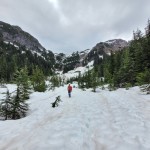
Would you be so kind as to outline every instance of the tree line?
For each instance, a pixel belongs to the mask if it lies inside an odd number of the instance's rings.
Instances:
[[[54,90],[55,88],[60,86],[63,85],[63,82],[61,78],[56,75],[51,76],[49,79],[46,79],[46,78],[42,71],[37,67],[33,70],[33,72],[32,76],[29,76],[27,66],[25,66],[25,67],[17,71],[14,76],[14,83],[17,85],[16,90],[11,93],[10,93],[8,88],[7,91],[3,99],[1,99],[0,104],[0,119],[6,120],[9,119],[19,119],[26,116],[27,112],[28,112],[29,108],[27,101],[30,97],[29,95],[34,91],[43,92],[44,92],[48,89],[50,90]],[[7,88],[4,86],[6,85],[1,83],[0,86]],[[45,80],[49,81],[50,82],[46,84]]]
[[[139,85],[146,84],[150,84],[150,22],[149,20],[146,29],[146,33],[144,36],[142,33],[138,28],[137,31],[133,32],[133,39],[134,40],[130,41],[129,46],[120,51],[113,53],[112,51],[110,56],[102,62],[98,67],[98,71],[102,70],[101,73],[103,77],[104,75],[105,81],[105,82],[110,84],[113,86],[118,87],[122,87]],[[97,65],[95,65],[95,68],[97,68]]]
[[[144,34],[138,29],[136,29],[138,30],[133,32],[133,40],[130,41],[128,46],[120,50],[115,52],[111,51],[111,54],[101,58],[96,55],[95,54],[94,63],[94,69],[90,70],[83,75],[78,74],[80,75],[78,77],[70,79],[69,83],[70,82],[74,81],[78,81],[80,87],[84,87],[89,88],[93,87],[94,92],[97,85],[109,84],[110,91],[111,90],[122,87],[126,87],[126,88],[138,85],[148,84],[146,87],[149,92],[150,92],[150,20],[148,20],[148,21],[145,34]]]
[[[50,50],[49,52],[43,51],[39,56],[38,53],[26,49],[25,46],[22,46],[16,47],[13,45],[9,43],[7,44],[2,41],[0,41],[0,81],[8,82],[12,82],[14,79],[14,75],[18,69],[19,70],[27,66],[28,71],[29,75],[33,75],[33,71],[37,65],[39,69],[43,72],[45,76],[49,75],[53,73],[53,66],[55,62],[54,55]]]

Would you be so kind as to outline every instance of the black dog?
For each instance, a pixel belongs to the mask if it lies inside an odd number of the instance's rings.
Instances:
[[[56,107],[57,106],[58,108],[58,103],[61,102],[60,96],[56,97],[56,99],[52,104],[51,102],[52,106],[52,107]]]

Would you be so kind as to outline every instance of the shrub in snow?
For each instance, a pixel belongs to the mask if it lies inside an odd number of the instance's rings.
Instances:
[[[109,84],[108,87],[109,91],[113,91],[117,89],[116,88],[113,84]]]
[[[146,69],[145,71],[137,74],[136,78],[138,85],[150,84],[150,70]]]
[[[126,83],[125,87],[127,91],[130,87],[132,87],[131,83]]]
[[[146,94],[150,94],[150,70],[146,69],[143,73],[139,73],[136,78],[137,80],[138,85],[142,85],[141,88],[142,91],[148,93]]]
[[[6,88],[4,79],[1,79],[0,82],[0,87],[2,88]]]
[[[103,84],[101,87],[102,90],[105,90],[105,88]]]
[[[142,92],[146,92],[146,94],[150,94],[150,84],[146,84],[148,85],[144,85],[140,87]]]

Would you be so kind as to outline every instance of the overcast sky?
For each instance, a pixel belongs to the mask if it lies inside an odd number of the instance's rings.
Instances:
[[[51,50],[54,52],[59,52],[70,53],[74,51],[79,51],[91,48],[101,41],[105,41],[116,38],[121,38],[129,41],[132,37],[132,32],[138,28],[142,30],[146,27],[147,21],[150,16],[150,0],[0,0],[0,20],[6,22],[10,24],[19,26],[25,31],[37,38],[40,43],[47,49]]]

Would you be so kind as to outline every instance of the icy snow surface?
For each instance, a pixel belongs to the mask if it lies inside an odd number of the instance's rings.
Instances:
[[[96,93],[91,92],[91,90],[83,91],[77,88],[73,88],[72,97],[68,98],[66,86],[55,89],[55,91],[49,91],[42,93],[35,92],[31,94],[29,102],[30,106],[30,110],[27,117],[17,120],[0,121],[0,150],[150,150],[150,95],[142,95],[138,87],[131,88],[130,90],[120,89],[111,92],[107,90],[102,90],[98,89]],[[55,101],[57,95],[60,95],[62,101],[57,108],[51,108],[51,103]],[[0,92],[5,90],[0,89]]]

